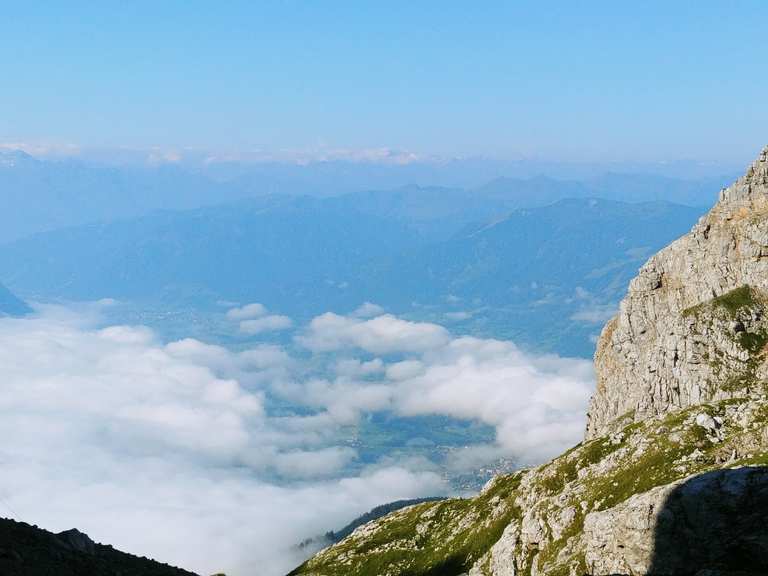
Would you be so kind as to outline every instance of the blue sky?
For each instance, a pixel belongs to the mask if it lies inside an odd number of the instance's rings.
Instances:
[[[0,35],[5,81],[0,92],[0,141],[68,143],[86,147],[191,147],[220,150],[278,150],[390,148],[437,156],[481,155],[508,158],[522,155],[561,160],[670,160],[686,158],[743,162],[768,142],[768,75],[766,71],[768,4],[762,1],[718,2],[342,2],[3,2]]]

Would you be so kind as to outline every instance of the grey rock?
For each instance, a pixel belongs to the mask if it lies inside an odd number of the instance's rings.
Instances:
[[[631,283],[617,315],[602,330],[595,357],[597,388],[588,413],[587,438],[594,438],[610,430],[613,420],[628,414],[638,421],[704,402],[743,395],[755,371],[765,370],[765,366],[747,367],[750,356],[744,348],[744,334],[762,335],[768,330],[764,298],[768,293],[768,151],[766,147],[744,177],[722,192],[718,203],[685,235],[651,258]],[[745,286],[751,287],[752,302],[736,310],[706,304]]]

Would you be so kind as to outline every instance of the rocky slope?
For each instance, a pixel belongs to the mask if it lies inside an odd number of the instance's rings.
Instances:
[[[454,499],[409,507],[365,525],[294,570],[293,575],[489,576],[542,575],[740,575],[768,573],[768,396],[768,380],[765,353],[768,330],[768,148],[743,178],[722,193],[719,202],[688,234],[650,259],[633,282],[618,314],[603,330],[595,360],[598,386],[590,408],[586,441],[541,467],[494,478],[475,499]]]
[[[0,574],[6,576],[197,576],[190,572],[144,558],[121,552],[109,546],[95,543],[86,535],[74,529],[55,534],[31,525],[6,519],[0,519]]]

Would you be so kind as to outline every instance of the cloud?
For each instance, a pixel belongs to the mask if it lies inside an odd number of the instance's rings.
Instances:
[[[227,311],[226,315],[228,319],[237,321],[261,317],[267,314],[267,310],[266,307],[259,303],[252,303],[241,307],[233,308]]]
[[[99,541],[205,573],[223,571],[234,576],[253,573],[254,565],[266,576],[285,574],[303,558],[292,545],[342,525],[373,506],[396,499],[443,493],[446,488],[437,462],[390,453],[365,466],[346,438],[363,416],[387,410],[400,416],[440,415],[486,423],[496,429],[496,441],[452,451],[442,464],[450,471],[475,468],[500,457],[535,463],[580,440],[593,379],[589,362],[526,354],[508,341],[453,336],[438,324],[407,321],[386,313],[366,318],[325,313],[296,334],[296,342],[307,348],[294,356],[283,347],[264,343],[236,351],[190,338],[163,344],[151,329],[139,326],[98,326],[98,310],[46,307],[29,319],[0,319],[0,462],[5,472],[0,480],[0,498],[24,519],[57,531],[77,526]],[[246,322],[270,317],[264,308],[251,305],[236,309],[232,321]]]
[[[233,308],[227,311],[226,315],[229,320],[239,321],[239,328],[240,332],[251,335],[255,335],[267,332],[284,330],[290,328],[293,324],[292,320],[288,317],[283,315],[269,315],[266,307],[259,303],[253,303],[240,307]]]
[[[294,361],[280,348],[262,345],[239,353],[190,339],[163,345],[148,328],[123,326],[97,328],[90,317],[51,307],[31,319],[0,319],[0,461],[5,469],[0,482],[0,496],[22,519],[56,531],[76,526],[96,539],[137,554],[147,555],[204,573],[250,574],[256,565],[267,576],[287,573],[302,558],[291,546],[304,539],[342,525],[356,515],[388,500],[442,492],[442,480],[434,472],[409,470],[401,466],[378,467],[350,478],[343,470],[357,456],[353,449],[334,443],[333,420],[316,415],[271,416],[266,408],[270,387],[291,381]]]
[[[39,142],[13,141],[0,142],[0,150],[11,151],[18,150],[35,157],[41,158],[50,157],[65,157],[78,156],[81,151],[80,147],[76,145],[67,143]]]
[[[612,318],[617,312],[617,306],[614,304],[591,304],[575,312],[571,317],[572,320],[592,324],[603,324]]]
[[[436,324],[406,321],[387,314],[367,320],[327,313],[313,319],[305,333],[298,337],[298,343],[315,352],[326,352],[354,348],[358,348],[374,354],[388,354],[404,352],[421,352],[444,345],[449,339],[449,332],[444,328]]]
[[[419,162],[433,162],[440,159],[425,156],[413,152],[383,147],[379,148],[343,148],[323,146],[308,149],[258,150],[210,153],[203,161],[207,164],[214,164],[222,162],[275,162],[305,165],[320,162],[342,162],[391,165],[406,165]]]
[[[380,306],[370,302],[366,302],[358,307],[352,314],[352,316],[360,318],[369,318],[382,315],[386,311]]]
[[[538,357],[525,354],[508,342],[464,337],[455,339],[442,348],[425,354],[421,361],[424,368],[408,377],[398,379],[397,410],[404,415],[441,414],[459,418],[479,420],[495,427],[497,431],[497,441],[507,456],[513,456],[524,462],[538,462],[554,455],[578,441],[583,434],[586,407],[592,390],[591,364],[582,360],[572,360],[549,356]]]
[[[378,354],[397,353],[406,357],[383,365],[384,377],[378,376],[378,363],[373,378],[360,379],[361,374],[351,369],[340,373],[335,380],[317,379],[297,387],[290,394],[293,399],[323,410],[338,422],[353,423],[362,413],[379,410],[391,410],[406,416],[435,414],[483,422],[496,428],[498,443],[504,454],[525,462],[539,462],[578,442],[583,435],[586,407],[593,388],[592,364],[584,360],[526,354],[509,342],[468,337],[451,337],[445,329],[435,324],[408,322],[389,315],[366,320],[332,314],[325,314],[314,319],[299,341],[315,352],[356,349]]]

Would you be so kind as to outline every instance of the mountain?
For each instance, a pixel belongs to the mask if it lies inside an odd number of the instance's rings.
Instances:
[[[230,201],[253,194],[173,165],[134,167],[113,167],[73,160],[59,161],[42,161],[20,151],[0,151],[0,195],[4,208],[0,216],[0,242],[7,242],[35,233],[70,226],[137,216],[159,209],[184,209]]]
[[[684,233],[700,216],[699,209],[662,202],[634,204],[587,198],[563,200],[546,207],[518,210],[494,222],[469,228],[445,242],[429,245],[403,256],[395,268],[375,277],[374,286],[396,285],[392,303],[404,308],[408,302],[416,301],[425,305],[452,302],[451,311],[470,315],[460,325],[479,334],[512,339],[527,346],[556,350],[562,354],[590,355],[593,346],[590,340],[600,323],[614,311],[624,287],[648,255]]]
[[[540,467],[493,478],[475,498],[458,498],[408,507],[361,526],[348,537],[322,551],[290,574],[294,575],[485,576],[533,575],[592,576],[755,576],[768,573],[768,532],[764,529],[768,505],[768,267],[768,147],[744,176],[722,193],[715,207],[686,234],[650,259],[632,282],[618,313],[603,329],[594,361],[598,385],[590,406],[585,441]]]
[[[589,196],[630,201],[664,200],[697,206],[709,204],[709,197],[696,191],[715,189],[709,183],[726,181],[692,166],[686,169],[691,179],[640,174],[605,174],[609,167],[591,167],[587,171],[570,168],[575,177],[546,178],[535,174],[561,175],[563,169],[539,163],[500,163],[481,159],[476,161],[387,163],[374,161],[270,162],[245,163],[227,162],[201,153],[185,152],[189,156],[197,156],[197,162],[174,156],[171,162],[157,156],[157,151],[116,151],[116,156],[140,155],[140,161],[109,164],[79,157],[56,160],[41,160],[20,151],[0,150],[0,197],[4,209],[0,214],[0,243],[59,228],[139,217],[158,210],[186,210],[275,194],[318,197],[351,196],[344,201],[355,205],[362,213],[378,216],[396,216],[430,240],[446,239],[469,223],[500,217],[514,209],[545,205],[564,198]],[[369,188],[378,191],[358,193]]]
[[[31,310],[28,305],[17,297],[9,290],[4,286],[0,284],[0,317],[5,316],[20,316],[29,313]]]
[[[416,230],[426,239],[432,241],[446,240],[467,226],[502,218],[514,210],[545,206],[566,198],[588,197],[591,189],[577,181],[561,180],[540,176],[525,179],[499,178],[477,188],[469,190],[458,188],[409,186],[392,190],[358,192],[345,195],[338,200],[362,212],[397,220]]]
[[[196,576],[193,573],[145,558],[121,552],[108,545],[94,543],[88,536],[75,529],[55,534],[31,525],[7,519],[0,519],[0,574],[6,576],[93,576]]]
[[[415,233],[398,223],[357,212],[331,202],[316,199],[275,196],[183,212],[160,212],[136,219],[68,228],[41,234],[1,247],[0,266],[8,283],[19,292],[50,298],[97,299],[107,296],[120,299],[183,302],[185,306],[212,305],[218,300],[258,300],[277,309],[324,311],[326,307],[358,305],[366,299],[355,280],[364,276],[372,263],[384,263],[419,243]]]
[[[489,336],[511,338],[527,346],[568,354],[591,355],[598,324],[615,309],[623,287],[648,255],[687,230],[701,214],[698,209],[661,202],[634,204],[595,199],[568,199],[544,207],[516,210],[490,223],[472,225],[447,240],[428,243],[402,214],[410,211],[407,197],[393,204],[397,212],[364,210],[357,198],[316,199],[273,196],[187,211],[169,211],[111,223],[74,227],[36,235],[0,247],[0,275],[14,291],[30,299],[94,300],[107,297],[168,308],[219,310],[216,301],[259,301],[269,308],[302,320],[329,310],[346,311],[370,300],[411,318],[453,323],[462,330]]]

